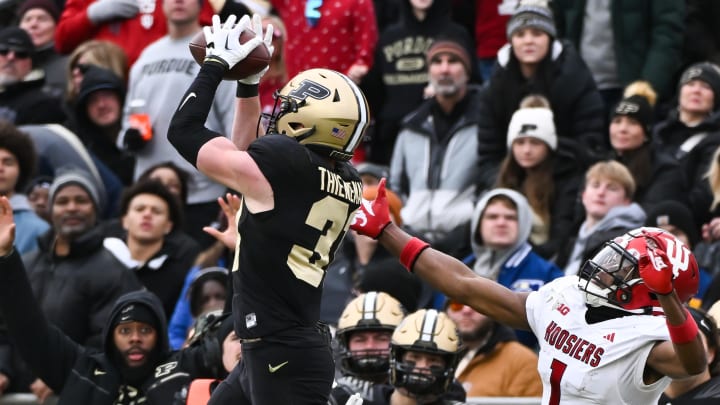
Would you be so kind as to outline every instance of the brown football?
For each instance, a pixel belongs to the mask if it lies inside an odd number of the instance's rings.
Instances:
[[[269,64],[270,60],[270,54],[265,46],[260,45],[250,52],[247,57],[228,70],[222,78],[226,80],[238,80],[259,72]],[[189,44],[190,51],[195,60],[198,64],[202,64],[206,54],[206,43],[204,35],[200,30],[191,40]],[[251,39],[255,37],[255,33],[248,29],[241,32],[239,43],[243,44]]]

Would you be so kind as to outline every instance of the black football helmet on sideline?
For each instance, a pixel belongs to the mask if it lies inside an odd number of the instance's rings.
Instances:
[[[350,351],[349,346],[350,337],[354,332],[365,331],[385,331],[391,334],[403,319],[405,312],[400,302],[385,292],[367,292],[353,299],[345,308],[339,320],[336,335],[338,340],[340,369],[343,373],[367,380],[383,382],[387,379],[389,367],[390,348],[383,350],[374,350]]]
[[[391,343],[390,382],[395,388],[404,389],[411,396],[424,401],[434,400],[445,394],[454,377],[455,369],[459,360],[460,346],[460,340],[455,323],[444,313],[433,309],[428,310],[424,309],[408,315],[394,331]],[[415,362],[404,360],[404,354],[409,351],[440,355],[445,361],[445,367],[437,367],[433,366],[428,369],[415,369]]]
[[[356,148],[360,143],[369,122],[369,108],[366,98],[357,85],[345,75],[332,70],[319,68],[304,71],[289,80],[287,84],[277,92],[275,106],[268,122],[268,133],[280,133],[296,138],[298,142],[320,153],[341,161],[346,161],[351,159]]]

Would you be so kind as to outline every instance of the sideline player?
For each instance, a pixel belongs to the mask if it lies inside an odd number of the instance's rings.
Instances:
[[[236,334],[242,341],[243,361],[213,393],[211,404],[225,403],[230,398],[245,398],[232,403],[273,404],[326,404],[334,376],[334,366],[327,327],[318,324],[322,282],[326,268],[332,259],[361,201],[362,187],[358,173],[349,163],[368,123],[368,107],[364,96],[357,86],[344,75],[327,69],[312,69],[296,75],[278,93],[275,110],[269,121],[268,135],[256,138],[260,109],[258,83],[263,72],[240,80],[237,85],[236,115],[231,141],[203,127],[216,89],[226,71],[242,60],[257,46],[266,46],[272,55],[272,27],[268,26],[263,36],[261,18],[253,15],[252,25],[257,37],[239,45],[239,32],[251,24],[246,15],[235,25],[236,17],[232,15],[223,23],[214,15],[212,28],[206,27],[207,56],[195,80],[185,94],[171,122],[168,137],[181,155],[206,175],[243,195],[243,203],[237,219],[238,236],[233,267],[233,314]]]
[[[699,273],[694,256],[677,238],[659,228],[639,228],[609,242],[591,259],[585,263],[579,276],[560,277],[532,293],[515,293],[496,283],[476,275],[462,263],[449,256],[430,248],[428,244],[409,235],[390,222],[383,178],[375,202],[364,201],[351,228],[362,234],[373,237],[400,259],[402,264],[451,298],[514,328],[533,330],[540,344],[538,369],[543,381],[543,404],[655,404],[672,378],[682,378],[702,372],[707,367],[704,349],[695,321],[681,305],[697,291]]]

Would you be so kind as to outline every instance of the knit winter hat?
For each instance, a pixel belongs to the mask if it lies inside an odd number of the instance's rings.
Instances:
[[[515,140],[521,137],[531,137],[539,139],[546,143],[553,152],[557,149],[557,137],[552,109],[544,108],[520,108],[514,113],[508,126],[507,139],[507,147],[510,148]]]
[[[131,302],[121,309],[115,316],[111,323],[113,328],[119,324],[133,322],[141,322],[152,326],[157,330],[161,330],[160,325],[160,321],[153,311],[147,306],[143,304],[135,302]]]
[[[623,99],[617,104],[613,111],[611,119],[617,116],[628,116],[638,121],[644,130],[646,135],[650,135],[653,118],[653,109],[647,99],[640,95],[634,95]]]
[[[700,239],[699,230],[694,220],[691,212],[687,205],[673,200],[666,200],[658,203],[651,207],[647,213],[646,226],[656,227],[672,225],[678,228],[686,234],[691,245],[693,245],[688,248],[692,249]]]
[[[678,89],[693,80],[701,80],[708,84],[711,88],[714,94],[714,109],[716,109],[720,104],[718,99],[720,99],[720,67],[710,62],[700,62],[692,65],[685,70],[681,76],[679,83]]]
[[[60,13],[57,6],[54,1],[50,0],[25,0],[19,7],[17,11],[17,16],[22,18],[25,13],[29,10],[33,9],[38,8],[42,9],[48,13],[56,23],[59,21]]]
[[[467,50],[461,43],[451,39],[438,39],[431,45],[427,52],[426,59],[428,67],[433,58],[440,53],[448,53],[453,55],[459,59],[465,68],[468,75],[471,75],[472,70],[471,63],[471,57]]]
[[[105,196],[104,193],[104,188],[95,181],[91,174],[84,170],[76,167],[68,167],[66,168],[61,168],[58,172],[50,187],[49,194],[49,204],[52,205],[58,191],[67,186],[72,185],[77,185],[83,188],[90,196],[95,206],[98,213],[103,212]]]
[[[523,1],[520,5],[514,12],[507,24],[506,31],[508,41],[516,31],[523,28],[535,28],[547,33],[550,37],[555,38],[557,33],[552,11],[547,5],[547,1]]]

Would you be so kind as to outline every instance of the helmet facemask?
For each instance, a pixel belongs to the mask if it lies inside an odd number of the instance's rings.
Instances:
[[[390,349],[384,350],[375,349],[350,351],[347,344],[343,344],[341,349],[340,358],[340,363],[341,370],[347,374],[366,380],[380,383],[386,381],[390,362]]]
[[[633,293],[633,287],[642,281],[639,277],[637,269],[637,259],[613,240],[605,244],[603,248],[592,258],[586,261],[580,271],[580,287],[586,294],[586,302],[593,307],[604,306],[609,306],[614,308],[626,310],[625,305],[631,301]]]
[[[266,121],[267,119],[267,133],[282,133],[278,128],[278,120],[289,113],[297,113],[301,107],[306,106],[306,99],[299,100],[289,96],[280,94],[280,92],[276,90],[273,96],[275,101],[272,112],[269,114],[261,114]],[[299,142],[303,139],[311,134],[313,129],[311,128],[306,134],[295,137]]]
[[[416,363],[412,361],[406,361],[402,359],[408,350],[423,351],[417,347],[405,348],[392,348],[391,371],[391,380],[393,385],[397,388],[402,388],[408,396],[415,398],[424,402],[433,401],[442,396],[447,390],[450,383],[454,378],[454,374],[455,368],[458,358],[456,354],[442,356],[446,366],[431,366],[428,368],[416,369]],[[437,354],[437,349],[427,352]]]

